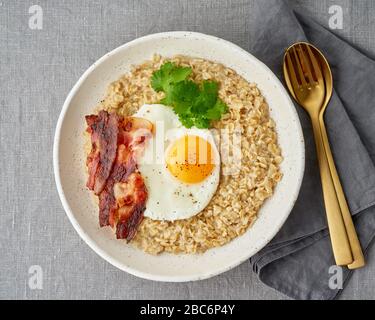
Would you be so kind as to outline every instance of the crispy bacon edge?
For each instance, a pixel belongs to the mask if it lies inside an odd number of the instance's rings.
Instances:
[[[87,130],[91,135],[91,142],[92,146],[90,154],[88,155],[86,164],[88,168],[89,178],[88,176],[87,187],[91,190],[93,190],[96,195],[99,195],[104,188],[107,180],[111,173],[112,168],[116,158],[119,132],[119,117],[114,113],[109,114],[107,111],[100,111],[98,115],[92,115],[86,116],[86,122],[88,126]]]

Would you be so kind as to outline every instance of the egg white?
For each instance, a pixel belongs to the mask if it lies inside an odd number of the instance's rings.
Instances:
[[[163,105],[154,104],[152,105],[143,105],[134,116],[144,118],[153,123],[155,129],[153,138],[147,141],[144,153],[139,162],[138,168],[144,178],[148,193],[148,199],[146,205],[145,216],[155,220],[162,220],[171,221],[190,218],[203,210],[208,204],[215,193],[219,183],[220,173],[220,156],[211,132],[208,130],[194,128],[188,129],[183,127],[177,116],[171,108]],[[215,166],[210,174],[204,181],[197,183],[186,183],[179,180],[171,174],[167,167],[165,160],[165,155],[175,140],[176,140],[186,135],[198,136],[208,141],[211,145],[215,162]]]

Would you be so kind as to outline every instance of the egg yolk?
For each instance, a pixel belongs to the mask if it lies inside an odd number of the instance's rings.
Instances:
[[[212,148],[210,143],[206,140],[198,136],[186,135],[176,140],[170,148],[166,157],[167,167],[173,176],[174,176],[181,181],[187,183],[197,183],[202,181],[210,175],[214,167],[214,160],[212,156]]]

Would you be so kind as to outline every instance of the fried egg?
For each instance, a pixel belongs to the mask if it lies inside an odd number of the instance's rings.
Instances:
[[[153,123],[153,137],[147,141],[144,152],[139,159],[138,166],[140,172],[145,181],[148,192],[148,198],[144,215],[152,219],[171,221],[190,218],[203,210],[208,204],[215,193],[219,183],[220,173],[220,156],[212,134],[209,130],[193,128],[188,129],[183,126],[171,108],[163,105],[154,104],[152,105],[143,105],[134,116],[146,119]]]

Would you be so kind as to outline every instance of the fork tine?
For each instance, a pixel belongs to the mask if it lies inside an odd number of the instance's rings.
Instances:
[[[288,73],[292,80],[291,83],[293,87],[294,87],[296,83],[298,87],[299,86],[299,82],[298,84],[296,73],[290,56],[290,51],[289,49],[286,53],[287,65]]]
[[[309,60],[306,56],[306,54],[301,44],[299,45],[300,51],[300,56],[302,56],[303,64],[305,67],[304,71],[306,72],[309,80],[310,84],[313,84],[317,82],[314,80],[311,68],[309,61]]]
[[[318,62],[315,56],[308,45],[306,45],[306,46],[309,56],[311,62],[314,70],[314,72],[317,78],[319,85],[324,85],[323,76],[320,69]]]
[[[302,86],[305,86],[307,83],[303,72],[301,63],[295,47],[294,45],[292,48],[296,62],[299,75],[300,80],[302,84]]]

